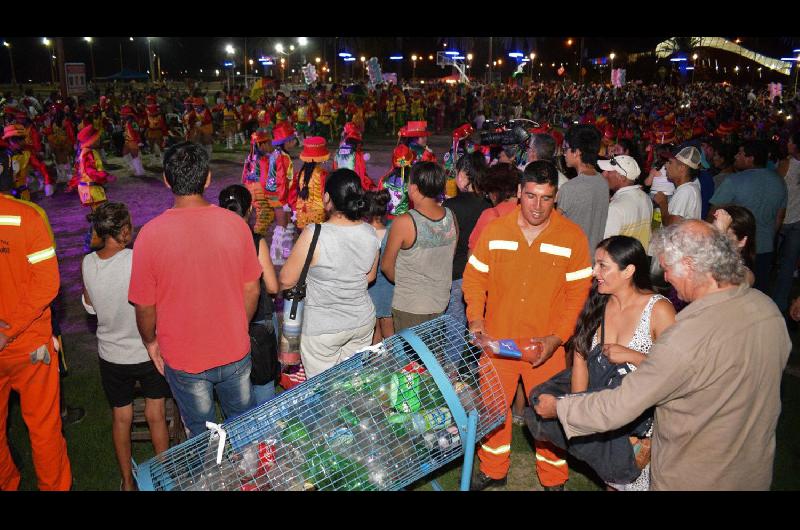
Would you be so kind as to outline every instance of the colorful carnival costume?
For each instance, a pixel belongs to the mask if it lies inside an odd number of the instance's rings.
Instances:
[[[53,156],[57,176],[56,183],[65,183],[69,181],[71,177],[71,163],[74,152],[73,147],[73,143],[69,138],[65,128],[54,122],[44,131]]]
[[[291,211],[289,196],[294,175],[292,159],[286,149],[297,141],[295,132],[289,123],[284,121],[277,125],[274,130],[272,144],[276,149],[270,154],[268,170],[265,188],[265,194],[270,206],[274,207],[276,224],[273,235],[270,252],[272,260],[275,265],[282,265],[288,257],[293,243],[291,235],[292,230],[288,230]]]
[[[455,197],[458,192],[456,182],[456,165],[459,158],[468,152],[467,146],[465,145],[467,140],[474,131],[473,127],[469,124],[465,124],[457,128],[453,133],[453,142],[450,150],[444,156],[444,165],[446,176],[445,194],[447,198]]]
[[[254,232],[265,236],[268,228],[274,219],[274,212],[273,207],[267,199],[266,192],[267,179],[269,168],[269,156],[272,151],[270,134],[265,129],[258,129],[251,137],[251,150],[245,161],[242,176],[242,182],[252,194],[252,206],[255,211],[256,218]]]
[[[208,154],[210,160],[212,153],[213,131],[213,119],[210,111],[207,107],[204,99],[196,96],[193,100],[194,119],[192,123],[194,141],[202,145]]]
[[[100,154],[93,148],[102,134],[90,125],[80,131],[77,139],[79,150],[74,166],[73,176],[68,185],[68,191],[78,188],[79,196],[82,205],[89,206],[93,209],[106,200],[106,195],[103,186],[114,181],[115,177],[104,170]]]
[[[414,153],[405,145],[401,144],[395,148],[392,155],[393,169],[383,177],[381,178],[378,188],[387,190],[390,195],[390,202],[387,208],[387,218],[392,219],[409,211],[410,205],[408,194],[409,178],[410,168],[414,160]]]
[[[122,107],[120,114],[123,120],[124,145],[123,148],[123,159],[129,164],[134,176],[140,177],[145,175],[140,155],[140,145],[142,142],[138,127],[136,123],[136,116],[132,108],[126,105]],[[99,137],[100,132],[95,130]],[[86,130],[85,126],[82,130]]]
[[[3,140],[7,143],[4,158],[10,166],[1,170],[6,171],[11,171],[13,186],[11,193],[16,198],[30,201],[29,181],[31,168],[40,173],[44,180],[44,191],[46,196],[51,196],[54,191],[51,179],[46,167],[33,152],[25,147],[26,130],[21,124],[11,124],[4,128]]]
[[[185,140],[191,142],[195,141],[196,131],[194,127],[194,123],[196,118],[193,106],[193,98],[189,97],[184,100],[184,111],[181,118],[184,129]]]
[[[147,106],[147,126],[146,137],[149,145],[156,160],[160,161],[161,157],[161,150],[163,147],[165,139],[169,133],[166,122],[163,115],[156,104],[151,104]]]
[[[304,163],[295,176],[293,186],[293,191],[290,195],[291,199],[295,202],[294,206],[297,228],[302,230],[306,225],[325,222],[325,212],[323,204],[323,200],[325,181],[328,173],[320,164],[330,159],[330,154],[327,148],[326,139],[322,137],[307,137],[303,143],[303,150],[299,157]]]
[[[362,187],[366,192],[377,188],[367,174],[366,162],[369,160],[369,153],[364,153],[362,149],[362,141],[361,130],[352,121],[345,124],[341,142],[337,150],[333,163],[333,169],[346,168],[350,169],[356,172],[360,179]]]
[[[423,121],[409,121],[406,125],[400,128],[399,135],[399,142],[408,146],[415,155],[413,162],[423,161],[428,162],[437,162],[436,156],[433,152],[427,145],[427,137],[431,134],[427,129],[427,122]]]
[[[305,139],[309,133],[311,132],[311,118],[312,114],[310,106],[309,106],[305,97],[301,96],[299,99],[299,103],[296,109],[295,116],[295,125],[298,135],[302,134]]]
[[[233,150],[235,144],[241,138],[240,127],[241,116],[234,104],[233,99],[229,97],[225,104],[224,108],[222,112],[223,116],[223,134],[226,139],[226,146],[228,150]]]

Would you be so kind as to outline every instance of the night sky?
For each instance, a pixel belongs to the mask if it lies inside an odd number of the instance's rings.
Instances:
[[[415,53],[425,58],[417,62],[416,77],[433,77],[448,73],[435,66],[435,62],[427,60],[428,55],[447,48],[474,54],[472,73],[482,75],[488,55],[488,37],[336,38],[311,37],[305,51],[306,59],[312,61],[317,56],[332,62],[338,51],[347,51],[354,55],[377,56],[384,62],[384,71],[394,71],[397,64],[388,62],[388,55],[400,53],[407,59],[403,62],[404,76],[411,76],[411,54]],[[209,79],[215,68],[222,69],[222,64],[227,58],[224,48],[230,42],[237,50],[237,67],[241,68],[245,39],[241,37],[158,37],[151,40],[152,50],[161,56],[161,66],[169,78],[179,77],[175,73],[186,71],[195,78]],[[566,34],[562,37],[533,38],[494,37],[493,48],[495,58],[503,57],[503,72],[507,75],[514,69],[507,55],[512,50],[527,54],[535,50],[538,61],[557,62],[576,60],[580,37]],[[147,40],[139,36],[132,42],[127,37],[94,37],[93,45],[97,77],[110,75],[120,70],[120,54],[125,68],[143,72],[147,70]],[[50,80],[49,52],[42,42],[42,36],[34,37],[4,37],[11,43],[17,79],[21,82],[41,82]],[[611,51],[632,53],[652,50],[665,36],[633,39],[588,37],[584,39],[584,57],[588,59],[607,55]],[[800,47],[800,40],[792,38],[757,38],[743,37],[743,46],[774,57],[790,55],[792,49]],[[300,53],[296,38],[247,37],[248,57],[256,59],[263,54],[275,55],[274,44],[281,41],[287,48],[292,41],[296,47],[291,63],[299,65]],[[65,58],[67,62],[84,62],[91,77],[89,46],[81,37],[64,37]],[[0,51],[0,83],[10,83],[11,76],[7,49]],[[357,75],[361,63],[355,62],[352,67]],[[337,57],[340,73],[346,64]],[[575,41],[571,47],[565,44],[570,36]],[[255,66],[261,73],[261,67],[256,61]]]

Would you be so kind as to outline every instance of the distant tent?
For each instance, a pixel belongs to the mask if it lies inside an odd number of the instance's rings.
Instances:
[[[137,72],[135,71],[123,68],[121,71],[114,74],[110,76],[104,77],[99,77],[95,80],[100,81],[127,80],[147,80],[151,77],[149,74]]]

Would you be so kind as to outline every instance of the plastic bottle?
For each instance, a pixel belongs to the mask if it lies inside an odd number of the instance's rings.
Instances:
[[[437,432],[427,432],[423,434],[423,439],[426,446],[429,450],[439,450],[444,451],[457,446],[462,442],[457,427],[451,425],[445,429]]]
[[[287,260],[289,256],[293,247],[296,233],[296,229],[294,223],[289,223],[286,227],[284,232],[282,246],[282,257]]]
[[[482,347],[489,350],[496,355],[505,358],[517,360],[521,360],[532,363],[537,360],[543,351],[544,346],[541,340],[531,338],[507,339],[496,339],[484,334],[482,334],[476,337],[476,342]]]
[[[282,335],[288,338],[293,337],[299,337],[301,333],[304,307],[304,301],[300,300],[297,304],[295,318],[291,318],[291,309],[293,304],[292,300],[288,299],[284,301],[283,308],[283,312]]]
[[[449,408],[444,406],[433,409],[410,414],[404,413],[391,414],[388,418],[389,423],[397,426],[401,426],[403,430],[409,433],[423,434],[428,431],[443,429],[449,426],[454,422]]]

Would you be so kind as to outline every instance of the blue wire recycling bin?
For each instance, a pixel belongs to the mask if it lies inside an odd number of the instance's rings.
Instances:
[[[476,441],[504,422],[507,409],[500,380],[489,359],[478,346],[471,344],[469,332],[447,315],[402,332],[360,352],[344,362],[236,418],[219,425],[209,424],[209,430],[135,467],[135,475],[140,490],[242,490],[246,491],[363,490],[400,490],[455,459],[464,456],[461,489],[468,489]]]

